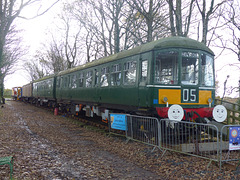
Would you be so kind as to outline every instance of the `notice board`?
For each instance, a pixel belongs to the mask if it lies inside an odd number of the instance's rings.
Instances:
[[[114,129],[126,131],[126,114],[110,114],[111,126],[112,129]]]
[[[240,150],[240,126],[236,126],[234,127],[230,127],[229,130],[229,150]]]

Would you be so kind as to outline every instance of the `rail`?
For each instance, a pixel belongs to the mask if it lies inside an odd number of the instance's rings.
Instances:
[[[240,104],[233,103],[226,101],[218,99],[215,99],[215,105],[217,105],[222,104],[227,110],[227,117],[226,124],[228,125],[233,124],[231,125],[240,124]]]

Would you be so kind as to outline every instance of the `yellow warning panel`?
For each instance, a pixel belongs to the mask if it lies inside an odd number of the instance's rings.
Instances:
[[[199,90],[199,97],[198,95],[199,100],[198,103],[181,103],[181,89],[159,89],[158,92],[159,92],[158,97],[158,103],[161,104],[166,104],[168,101],[168,104],[177,104],[192,105],[196,104],[200,105],[205,105],[209,104],[209,98],[212,98],[212,91]]]
[[[170,104],[180,104],[181,102],[181,90],[179,89],[159,89],[159,104],[166,104],[166,102],[164,102],[164,98],[167,98],[167,102]]]
[[[199,90],[199,104],[208,104],[209,103],[208,100],[210,98],[212,98],[212,91],[207,91]]]

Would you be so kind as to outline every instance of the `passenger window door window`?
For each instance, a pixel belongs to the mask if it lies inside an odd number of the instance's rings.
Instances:
[[[71,76],[69,74],[68,76],[67,82],[68,80],[67,84],[68,82],[68,86],[66,87],[71,88]]]
[[[67,86],[68,77],[66,75],[64,78],[64,88],[68,87]]]
[[[131,61],[124,63],[123,81],[124,85],[131,85],[135,84],[136,80],[136,71],[137,67],[136,69],[137,64],[136,61]]]
[[[111,76],[111,86],[119,86],[121,82],[121,64],[114,64],[116,65],[112,65]]]
[[[98,86],[99,80],[99,73],[97,69],[95,69],[95,86]]]
[[[79,87],[83,87],[84,85],[84,73],[82,71],[79,75]]]
[[[214,86],[214,71],[213,62],[214,64],[213,58],[205,54],[201,54],[201,74],[202,72],[201,85],[204,86]]]
[[[92,71],[88,71],[86,75],[86,87],[92,87],[93,75]]]
[[[101,69],[101,76],[100,80],[101,78],[100,83],[101,87],[105,87],[109,85],[109,68],[107,67],[105,67]]]
[[[63,86],[63,77],[61,75],[60,82],[60,86],[58,86],[62,88]]]
[[[72,74],[71,81],[71,88],[73,89],[77,88],[77,78],[75,73],[73,76]]]
[[[141,82],[146,82],[147,81],[147,77],[148,71],[147,72],[148,68],[148,60],[145,60],[141,62]]]
[[[159,52],[156,57],[155,66],[155,76],[154,81],[155,83],[166,84],[177,84],[178,82],[178,53],[175,51],[169,51],[165,52]]]
[[[182,65],[181,80],[182,84],[187,85],[196,85],[198,84],[199,70],[199,54],[194,52],[183,52],[182,55]]]

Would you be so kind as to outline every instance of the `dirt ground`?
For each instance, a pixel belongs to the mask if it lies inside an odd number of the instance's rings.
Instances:
[[[220,171],[218,166],[213,163],[208,167],[209,161],[180,154],[167,152],[162,158],[161,151],[157,151],[151,152],[152,148],[139,143],[133,142],[126,143],[125,139],[120,137],[107,137],[105,132],[84,125],[75,120],[60,116],[54,116],[53,112],[36,107],[22,102],[6,101],[4,107],[0,108],[0,157],[14,155],[14,179],[47,179],[45,180],[76,179],[171,179],[240,179],[240,171],[233,168],[225,167]],[[9,179],[9,165],[0,166],[0,179]]]

